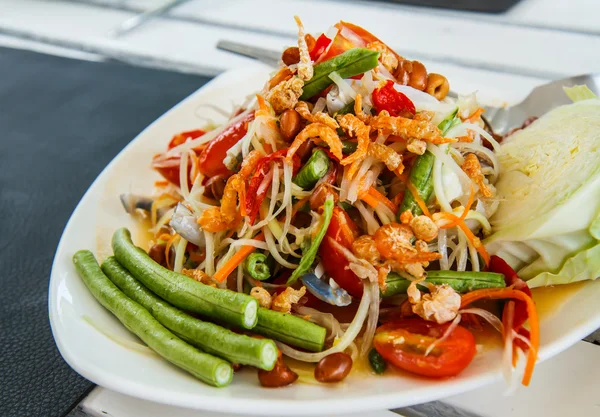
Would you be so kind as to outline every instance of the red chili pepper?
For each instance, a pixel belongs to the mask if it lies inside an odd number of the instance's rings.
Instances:
[[[197,138],[205,134],[206,132],[200,129],[187,131],[174,135],[168,145],[168,150],[169,150],[188,141],[188,140],[192,140]]]
[[[506,286],[512,286],[517,290],[522,291],[530,297],[532,296],[531,290],[530,290],[525,281],[518,277],[517,273],[501,258],[493,254],[490,259],[489,270],[492,272],[500,273],[504,275]],[[515,299],[515,308],[513,324],[513,328],[518,331],[519,329],[527,319],[528,316],[526,303]]]
[[[372,92],[373,103],[378,113],[384,110],[388,111],[391,116],[398,116],[405,111],[413,114],[417,113],[415,107],[411,100],[405,95],[395,90],[393,81],[388,80],[384,86],[376,89]]]
[[[270,182],[260,190],[260,186],[269,170],[269,164],[276,159],[281,158],[281,160],[286,157],[288,148],[286,148],[265,156],[259,160],[254,174],[250,180],[245,205],[246,203],[246,211],[250,219],[250,224],[254,224],[257,215],[260,207],[268,191]],[[293,175],[296,173],[300,166],[300,159],[294,154],[293,163]]]
[[[313,48],[309,53],[312,61],[316,61],[326,50],[331,43],[333,41],[324,34],[321,34],[317,39],[315,44]]]
[[[212,140],[208,144],[199,156],[199,164],[198,168],[200,172],[206,176],[211,177],[222,174],[231,174],[231,171],[222,163],[227,155],[227,151],[246,135],[248,127],[248,123],[254,119],[254,112],[252,112],[237,122],[229,126],[222,132]]]

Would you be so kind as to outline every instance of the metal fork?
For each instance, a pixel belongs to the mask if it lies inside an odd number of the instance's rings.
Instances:
[[[558,105],[571,103],[569,99],[563,91],[563,87],[570,87],[576,85],[587,85],[591,90],[600,96],[600,73],[575,76],[553,81],[534,88],[528,96],[518,104],[508,107],[501,107],[485,106],[485,120],[489,127],[496,133],[502,134],[515,127],[521,126],[526,119],[533,116],[539,117]],[[272,66],[277,66],[281,56],[280,52],[264,48],[224,40],[220,40],[217,44],[217,48],[223,50],[256,59]],[[457,97],[456,92],[451,92],[451,96]]]

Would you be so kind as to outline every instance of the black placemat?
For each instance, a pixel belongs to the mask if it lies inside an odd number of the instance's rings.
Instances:
[[[205,77],[114,64],[79,61],[24,51],[0,48],[0,327],[0,417],[51,417],[65,415],[90,388],[92,384],[78,375],[63,361],[52,338],[48,317],[47,296],[50,270],[56,247],[65,224],[82,195],[108,162],[138,133],[167,110],[208,81]]]
[[[501,13],[506,11],[522,0],[373,0],[376,1],[391,2],[416,6],[420,6],[454,10],[459,10],[480,12],[487,13]]]

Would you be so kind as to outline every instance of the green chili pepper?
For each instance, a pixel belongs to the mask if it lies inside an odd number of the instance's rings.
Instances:
[[[361,74],[374,68],[378,65],[379,52],[363,48],[353,48],[333,58],[323,62],[315,66],[313,76],[310,80],[306,82],[303,88],[303,93],[300,99],[306,100],[314,96],[327,88],[333,82],[328,75],[335,71],[343,78],[347,78]]]
[[[357,148],[358,144],[357,142],[343,141],[342,142],[342,153],[345,154],[351,154],[355,152]]]
[[[373,348],[370,351],[368,355],[369,362],[372,368],[376,374],[383,374],[387,367],[387,363],[381,355],[377,351],[377,350]]]
[[[427,204],[433,191],[433,168],[435,156],[427,150],[423,155],[418,156],[410,172],[409,180],[416,190],[423,201]],[[407,190],[398,211],[398,216],[409,209],[415,217],[423,213],[411,192]],[[454,126],[460,122],[460,119],[457,117],[458,107],[438,125],[443,135]]]
[[[320,245],[327,231],[333,214],[334,202],[332,196],[328,196],[323,206],[323,221],[321,228],[311,242],[309,247],[304,253],[297,268],[294,271],[286,283],[290,285],[296,282],[298,278],[308,271],[312,265],[314,261]]]
[[[267,279],[271,277],[270,269],[266,262],[268,257],[262,253],[255,252],[248,255],[244,263],[244,268],[245,272],[253,278],[257,280],[262,281]]]
[[[488,272],[462,271],[454,271],[444,270],[442,271],[427,271],[426,282],[436,285],[447,284],[459,293],[464,293],[479,289],[490,288],[503,288],[506,286],[503,274]],[[386,278],[386,290],[382,292],[382,296],[387,297],[407,292],[410,281],[391,271]],[[420,286],[420,289],[426,291],[427,286]]]
[[[457,117],[458,111],[458,106],[454,111],[443,120],[438,126],[441,132],[442,136],[443,136],[453,127],[460,123],[460,119],[461,118]]]
[[[354,114],[354,106],[355,102],[353,99],[351,102],[343,106],[337,113],[338,115],[349,114]]]
[[[312,154],[306,163],[300,170],[293,179],[293,182],[302,188],[306,190],[312,189],[317,182],[326,174],[330,167],[330,160],[326,152],[317,148]]]

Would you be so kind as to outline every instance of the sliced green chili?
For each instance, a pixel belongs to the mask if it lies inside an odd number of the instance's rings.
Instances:
[[[313,152],[311,156],[305,164],[299,171],[293,179],[293,182],[302,188],[306,190],[312,189],[317,182],[326,174],[330,167],[330,159],[326,152],[320,149],[318,149]]]
[[[295,283],[299,277],[300,277],[309,270],[313,263],[321,243],[328,229],[332,216],[334,205],[333,197],[328,196],[323,206],[323,222],[320,229],[308,248],[304,253],[297,268],[294,271],[286,283],[289,285]]]
[[[254,252],[249,255],[246,259],[244,263],[244,268],[245,272],[253,278],[257,280],[262,281],[270,278],[271,274],[270,269],[267,263],[267,256],[262,253]]]

